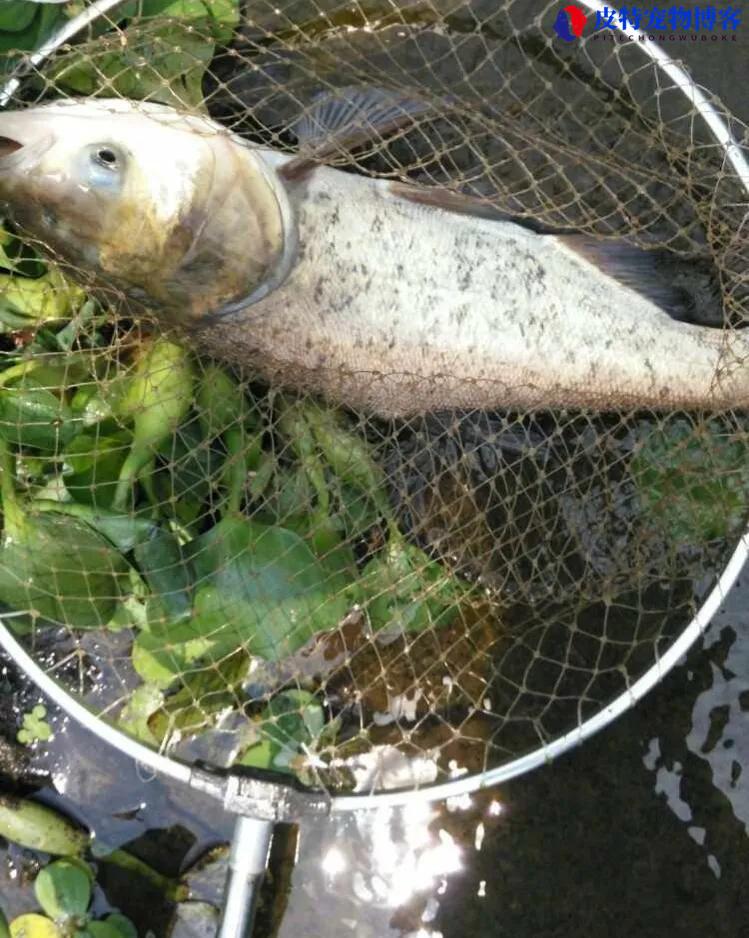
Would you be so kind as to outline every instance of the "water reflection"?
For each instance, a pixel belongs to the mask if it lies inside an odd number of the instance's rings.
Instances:
[[[686,827],[686,833],[704,850],[706,866],[718,880],[721,876],[721,863],[707,845],[717,839],[714,821],[709,827],[695,822],[695,814],[704,814],[705,800],[696,801],[693,780],[697,773],[694,763],[688,768],[684,763],[690,758],[708,767],[710,783],[729,804],[734,818],[740,822],[745,833],[749,824],[749,791],[744,781],[743,767],[749,762],[749,722],[746,711],[749,704],[749,629],[738,627],[746,617],[746,587],[739,584],[727,597],[723,607],[713,621],[705,637],[703,656],[692,656],[693,666],[686,664],[682,670],[685,683],[692,686],[696,694],[691,709],[688,729],[681,741],[673,740],[668,730],[663,738],[652,737],[643,758],[644,767],[655,774],[655,793],[664,796],[667,806]],[[683,760],[677,758],[680,748]]]
[[[394,934],[418,938],[442,938],[443,932],[434,924],[439,916],[441,902],[455,880],[474,864],[475,854],[482,849],[488,828],[496,824],[503,808],[496,796],[483,794],[436,804],[417,801],[400,808],[380,808],[303,824],[300,834],[299,863],[293,875],[292,890],[278,937],[319,934],[364,938]],[[486,895],[486,880],[476,890],[479,897]]]

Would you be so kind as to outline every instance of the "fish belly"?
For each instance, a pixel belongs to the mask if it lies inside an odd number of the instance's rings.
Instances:
[[[420,205],[393,194],[386,183],[320,167],[292,192],[299,223],[299,259],[286,282],[265,299],[212,325],[202,337],[215,353],[252,365],[269,379],[300,390],[313,390],[343,404],[391,416],[454,408],[499,408],[590,407],[598,409],[743,407],[749,403],[746,357],[749,342],[742,332],[716,330],[678,322],[645,297],[606,274],[554,236],[537,234],[508,221],[491,220]]]

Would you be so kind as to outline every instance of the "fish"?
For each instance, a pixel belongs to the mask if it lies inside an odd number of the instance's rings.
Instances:
[[[17,225],[57,256],[165,322],[183,328],[197,348],[217,358],[250,368],[269,382],[389,419],[448,410],[593,408],[600,411],[744,408],[749,404],[749,333],[680,322],[670,314],[671,286],[654,275],[651,252],[582,235],[540,231],[460,193],[351,172],[324,164],[337,147],[426,114],[429,107],[365,88],[323,100],[295,129],[300,149],[294,154],[248,142],[208,117],[156,104],[104,98],[63,100],[0,114],[0,200]]]

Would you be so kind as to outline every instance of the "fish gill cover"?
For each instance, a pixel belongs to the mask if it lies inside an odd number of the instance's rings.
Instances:
[[[4,620],[70,692],[142,741],[183,759],[281,772],[325,791],[422,784],[496,766],[536,748],[598,711],[657,660],[712,588],[746,524],[749,465],[746,415],[740,409],[633,409],[612,399],[601,409],[547,407],[429,412],[395,419],[333,405],[296,387],[264,383],[259,371],[202,355],[191,334],[166,329],[111,285],[100,283],[7,219],[0,247],[0,447],[3,518],[0,591]],[[719,330],[725,345],[715,380],[748,366],[733,354],[747,314],[746,192],[690,102],[635,45],[558,42],[558,4],[535,10],[527,2],[278,0],[241,5],[233,0],[144,0],[123,5],[25,79],[17,107],[82,95],[156,102],[212,118],[251,143],[293,155],[300,146],[294,130],[321,98],[374,87],[401,98],[434,102],[391,129],[327,149],[324,161],[351,172],[460,196],[549,233],[576,232],[650,251],[659,279],[677,292],[682,319]],[[0,12],[0,43],[10,66],[82,5],[53,7],[17,0]],[[723,114],[744,146],[747,129]]]

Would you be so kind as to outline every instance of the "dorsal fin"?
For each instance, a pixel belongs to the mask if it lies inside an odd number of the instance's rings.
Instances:
[[[300,117],[290,129],[296,135],[300,148],[300,155],[283,166],[279,173],[287,179],[297,179],[312,167],[343,151],[351,150],[406,126],[419,117],[435,109],[435,105],[427,101],[377,87],[360,87],[348,86],[332,92],[322,92],[315,97],[311,108]]]

